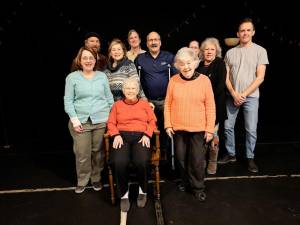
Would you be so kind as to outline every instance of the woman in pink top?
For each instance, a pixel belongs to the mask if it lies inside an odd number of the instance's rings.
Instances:
[[[165,128],[168,135],[174,137],[177,161],[182,181],[178,187],[180,191],[185,191],[187,187],[191,188],[196,198],[200,201],[205,201],[206,197],[204,190],[204,181],[206,161],[205,159],[206,147],[206,143],[212,140],[214,131],[215,117],[215,102],[211,83],[208,77],[195,71],[199,63],[199,59],[195,53],[191,48],[183,47],[176,53],[174,65],[180,73],[172,77],[168,85],[167,93],[165,101],[164,115],[165,119]]]

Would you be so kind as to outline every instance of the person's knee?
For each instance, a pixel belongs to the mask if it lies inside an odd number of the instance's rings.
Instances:
[[[129,163],[128,161],[120,158],[116,159],[112,159],[110,162],[110,163],[113,168],[118,169],[126,168]]]
[[[150,159],[144,158],[142,159],[136,160],[133,162],[136,167],[139,168],[147,168],[150,163]]]

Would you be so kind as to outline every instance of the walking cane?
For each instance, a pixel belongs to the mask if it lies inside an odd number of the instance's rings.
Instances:
[[[175,170],[175,161],[174,154],[175,156],[174,151],[174,142],[173,135],[169,138],[171,138],[171,156],[172,170]]]
[[[138,75],[140,79],[141,67],[142,66],[138,66]]]
[[[175,170],[175,160],[174,156],[175,158],[174,147],[174,141],[173,136],[169,137],[171,138],[171,156],[172,170]],[[168,64],[168,75],[170,81],[171,75],[171,66],[172,65]]]

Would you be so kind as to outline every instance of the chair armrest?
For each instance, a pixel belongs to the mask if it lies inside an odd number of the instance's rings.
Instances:
[[[109,134],[107,133],[105,133],[104,136],[104,138],[109,138]]]
[[[160,133],[160,131],[156,129],[156,131],[155,129],[153,133],[156,135],[159,135]]]

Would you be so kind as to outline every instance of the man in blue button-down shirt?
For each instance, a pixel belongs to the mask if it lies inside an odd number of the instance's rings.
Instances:
[[[164,108],[164,101],[170,76],[171,76],[177,73],[177,70],[173,67],[174,55],[169,52],[160,50],[161,46],[161,37],[157,32],[153,31],[147,35],[147,42],[148,52],[143,53],[138,55],[135,60],[135,64],[139,72],[140,76],[141,84],[145,94],[149,101],[153,103],[155,107],[155,113],[157,117],[158,121],[158,127],[161,131],[161,146],[162,158],[166,157],[167,149],[167,137],[164,131],[164,118],[163,114]]]

